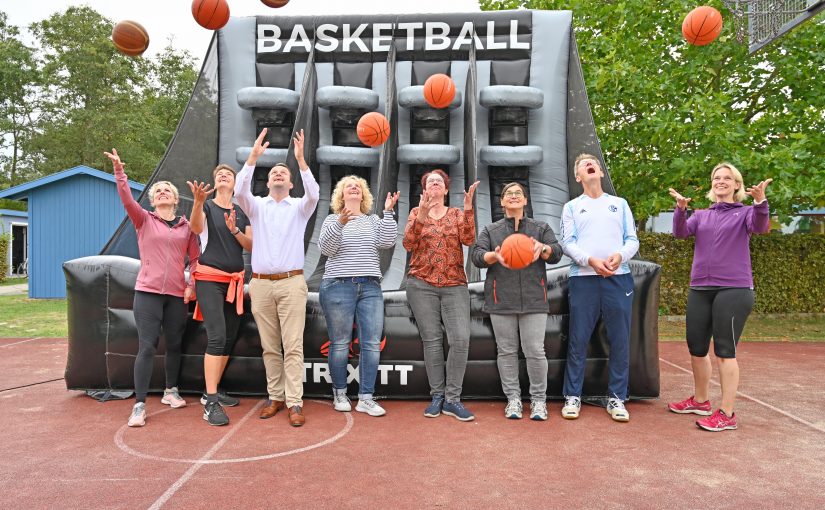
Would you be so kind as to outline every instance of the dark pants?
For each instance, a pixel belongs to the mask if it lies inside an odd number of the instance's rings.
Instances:
[[[196,292],[208,340],[206,354],[214,356],[230,356],[236,340],[241,318],[236,312],[236,303],[225,301],[229,283],[214,282],[199,280],[196,284]]]
[[[187,308],[181,297],[136,291],[133,306],[134,315],[138,333],[139,347],[134,367],[134,382],[137,402],[145,402],[152,374],[154,358],[162,329],[165,339],[166,352],[165,357],[166,388],[177,387],[181,360],[181,345],[187,317]]]
[[[568,283],[570,316],[568,349],[563,391],[565,396],[581,396],[585,369],[587,349],[597,321],[601,317],[606,329],[609,345],[609,357],[608,366],[609,374],[608,393],[610,397],[626,400],[629,377],[629,342],[634,285],[631,273],[608,277],[596,276],[571,276]]]
[[[719,358],[735,358],[737,345],[745,324],[754,304],[754,291],[748,288],[728,288],[724,289],[697,290],[691,289],[688,295],[686,317],[686,336],[690,354],[695,357],[703,357],[708,354],[711,337],[713,338],[715,356]]]

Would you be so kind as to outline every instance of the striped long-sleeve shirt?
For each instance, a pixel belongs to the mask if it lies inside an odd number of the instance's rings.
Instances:
[[[320,252],[328,257],[323,278],[329,278],[359,276],[369,276],[382,277],[378,249],[388,249],[394,246],[398,237],[396,220],[391,212],[385,212],[382,219],[375,215],[364,215],[353,218],[344,226],[338,221],[339,215],[331,214],[325,219],[319,238]]]

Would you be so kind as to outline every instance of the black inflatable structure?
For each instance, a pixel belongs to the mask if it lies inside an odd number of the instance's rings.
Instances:
[[[417,204],[422,173],[442,167],[451,177],[450,202],[460,207],[467,184],[480,179],[475,208],[478,229],[502,216],[497,196],[505,182],[520,181],[531,195],[528,213],[558,228],[563,204],[582,192],[572,176],[572,160],[583,151],[602,157],[585,90],[569,11],[517,11],[439,15],[233,18],[213,39],[189,104],[168,149],[150,182],[169,179],[183,192],[186,179],[208,180],[218,161],[242,165],[259,130],[268,127],[270,147],[258,163],[252,185],[254,194],[266,195],[266,173],[275,162],[286,161],[297,172],[290,145],[292,131],[303,128],[307,136],[306,159],[321,186],[321,201],[306,230],[306,273],[310,289],[305,336],[305,396],[322,396],[331,393],[325,355],[328,335],[317,295],[325,261],[316,245],[320,228],[329,210],[330,191],[342,176],[355,173],[367,179],[377,197],[399,189],[399,243],[382,255],[385,327],[376,394],[396,398],[428,398],[429,392],[419,334],[404,292],[408,257],[400,242],[409,209]],[[138,343],[131,307],[139,264],[134,228],[127,218],[100,255],[65,262],[69,321],[69,354],[66,372],[67,388],[80,390],[131,389],[133,365]],[[657,332],[659,265],[634,260],[630,263],[635,283],[631,344],[630,398],[653,398],[659,395]],[[496,366],[496,349],[489,318],[482,312],[484,272],[467,264],[472,313],[470,352],[464,387],[465,398],[502,397]],[[568,258],[547,271],[548,317],[545,345],[549,366],[548,396],[560,398],[566,354]],[[265,378],[259,339],[247,299],[240,335],[221,385],[229,392],[265,395]],[[182,391],[202,392],[206,335],[201,323],[190,320],[185,336],[180,386]],[[597,398],[606,394],[608,342],[601,324],[594,333],[588,353],[584,395]],[[370,110],[383,112],[393,131],[386,144],[374,149],[361,145],[354,131],[359,117]],[[436,72],[451,75],[459,92],[449,108],[434,110],[423,99],[423,82]],[[163,389],[162,340],[150,388]],[[526,369],[522,360],[522,388],[527,395]],[[615,193],[609,176],[605,177],[604,191]],[[300,179],[293,179],[296,194],[303,194]],[[358,371],[351,366],[350,378],[353,382]],[[148,209],[148,196],[139,200]]]

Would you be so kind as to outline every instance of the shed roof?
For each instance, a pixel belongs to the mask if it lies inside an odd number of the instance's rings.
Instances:
[[[115,183],[114,175],[83,165],[71,168],[4,190],[0,191],[0,198],[19,200],[27,200],[29,192],[35,189],[44,186],[78,175],[87,175]],[[129,180],[129,186],[136,191],[143,191],[145,186],[139,183]]]

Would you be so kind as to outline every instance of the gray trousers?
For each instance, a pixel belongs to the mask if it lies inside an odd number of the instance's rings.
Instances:
[[[424,361],[431,390],[431,395],[444,394],[447,401],[456,402],[460,400],[468,355],[470,334],[470,301],[468,287],[464,285],[445,287],[433,286],[422,280],[409,277],[406,286],[407,298],[414,315],[423,344]],[[446,331],[449,350],[445,366],[443,331]]]
[[[519,371],[518,356],[519,342],[526,359],[526,364],[530,385],[531,400],[545,402],[546,398],[548,363],[545,355],[544,341],[547,319],[547,313],[515,314],[514,315],[490,314],[498,351],[497,362],[503,392],[509,400],[521,400],[521,392],[519,382]]]

